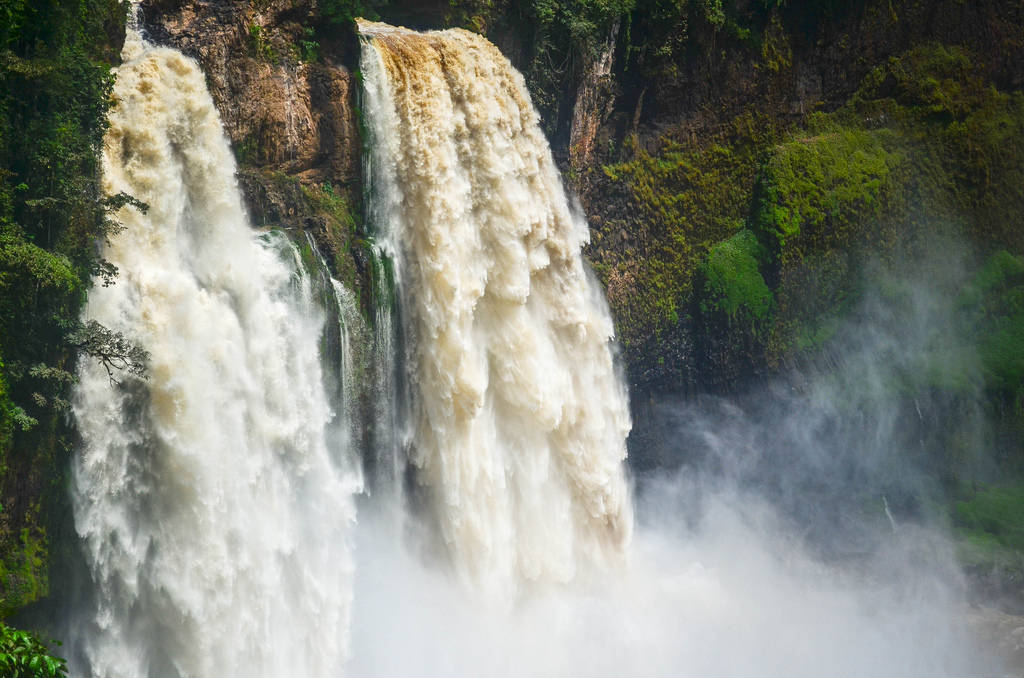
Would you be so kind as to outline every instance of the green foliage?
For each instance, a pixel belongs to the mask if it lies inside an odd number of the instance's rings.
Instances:
[[[60,678],[67,675],[66,661],[62,658],[54,656],[35,636],[25,631],[17,630],[0,623],[0,673],[7,678]]]
[[[68,339],[78,326],[78,315],[93,275],[109,282],[117,270],[100,258],[97,243],[118,229],[109,215],[115,209],[134,202],[126,196],[105,199],[100,188],[98,158],[105,130],[113,78],[109,64],[119,54],[127,8],[116,0],[13,0],[0,3],[0,459],[4,473],[0,477],[0,503],[5,509],[0,525],[0,612],[8,613],[47,593],[49,558],[45,527],[57,518],[49,512],[60,503],[41,500],[56,485],[59,490],[70,445],[66,426],[67,390],[73,378],[75,348]]]
[[[315,29],[306,26],[303,31],[303,37],[299,42],[299,57],[301,61],[308,62],[316,62],[319,58],[319,51],[320,47],[319,42],[314,39],[316,35]]]
[[[706,283],[700,304],[705,313],[717,310],[724,312],[733,322],[742,318],[752,323],[766,319],[772,305],[772,294],[759,270],[759,261],[765,257],[764,249],[750,230],[744,229],[732,237],[717,244],[711,248],[701,270]]]
[[[122,333],[112,331],[95,321],[91,320],[80,325],[66,337],[69,346],[100,362],[106,370],[111,381],[116,382],[115,373],[123,372],[137,378],[145,378],[149,356],[146,351],[126,338]],[[33,375],[39,378],[46,376],[60,379],[63,372],[52,368],[34,368]],[[69,383],[71,378],[65,378]]]
[[[486,35],[499,14],[503,4],[500,0],[453,0],[449,0],[450,13],[446,18],[445,24],[460,26],[482,35]]]
[[[252,22],[248,27],[248,43],[250,55],[276,65],[279,59],[277,52],[273,46],[266,37],[264,28],[260,25]]]
[[[43,529],[35,525],[22,528],[17,538],[10,537],[3,540],[2,558],[0,556],[0,619],[16,611],[26,604],[45,596],[49,591],[48,563],[49,553],[49,542]],[[34,519],[31,515],[29,519],[30,525]]]
[[[376,3],[369,0],[324,0],[320,5],[320,15],[328,25],[337,26],[351,26],[356,18],[365,18],[371,20],[379,19],[376,9]]]
[[[969,498],[955,503],[953,511],[954,523],[969,535],[988,537],[1001,546],[1024,551],[1024,485],[1011,485],[1005,486],[991,485],[983,486],[971,493]]]
[[[4,367],[2,361],[0,361],[0,476],[6,472],[6,456],[11,444],[15,423],[12,411],[13,406],[8,396],[8,391],[6,381],[4,377]]]

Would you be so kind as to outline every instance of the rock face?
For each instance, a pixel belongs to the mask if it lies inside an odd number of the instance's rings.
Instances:
[[[366,241],[359,232],[361,143],[356,115],[356,81],[345,59],[353,55],[357,40],[351,31],[331,26],[314,0],[143,0],[142,23],[151,42],[171,46],[199,61],[238,162],[238,178],[253,225],[309,232],[341,281],[367,295]]]
[[[612,112],[614,98],[610,91],[614,82],[612,73],[616,42],[620,28],[620,21],[615,21],[599,54],[585,68],[583,77],[578,89],[572,115],[569,146],[569,162],[572,167],[578,169],[584,168],[593,161],[594,146],[598,130]]]
[[[593,38],[593,45],[560,64],[551,26],[516,3],[415,0],[378,8],[381,20],[421,28],[461,24],[486,34],[526,75],[536,107],[559,119],[550,121],[555,155],[567,164],[566,180],[578,194],[589,217],[592,238],[587,253],[607,291],[633,392],[732,389],[744,376],[778,369],[793,361],[788,349],[797,321],[786,317],[782,334],[772,323],[791,309],[834,307],[856,269],[847,261],[852,241],[840,239],[790,255],[772,250],[763,232],[751,247],[737,249],[767,195],[754,191],[771,158],[813,118],[848,106],[866,86],[877,108],[892,99],[902,106],[940,109],[953,99],[967,102],[926,120],[960,124],[981,95],[966,94],[975,80],[1008,93],[1024,86],[1024,45],[1019,38],[1024,19],[1020,4],[997,0],[965,4],[956,0],[796,4],[740,1],[724,10],[713,1],[659,13],[640,0],[632,13],[610,21]],[[177,47],[201,62],[238,159],[243,187],[256,223],[310,229],[337,258],[352,248],[307,189],[330,185],[330,198],[341,194],[352,213],[358,213],[361,147],[356,112],[356,37],[349,22],[325,16],[332,3],[310,0],[149,0],[143,3],[145,24],[153,40]],[[882,112],[844,121],[857,143],[896,123]],[[921,48],[938,58],[908,57],[920,81],[904,83],[896,59]],[[877,201],[873,195],[832,223],[820,225],[825,238]],[[888,150],[878,149],[873,158],[894,177],[901,171]],[[999,177],[1014,169],[1012,159],[984,171]],[[956,181],[975,169],[966,165],[949,170]],[[885,82],[867,82],[889,63]],[[1013,204],[1017,195],[992,198],[993,204]],[[814,301],[799,296],[809,288],[822,291]],[[972,152],[977,139],[952,140]],[[804,272],[803,262],[817,256],[818,268]],[[985,219],[1013,223],[994,209]],[[750,311],[756,316],[738,323],[736,316]],[[827,155],[833,143],[813,144]],[[360,254],[347,252],[356,269]]]
[[[744,378],[781,369],[793,358],[786,347],[776,347],[770,319],[754,318],[756,328],[712,312],[716,303],[705,296],[706,270],[716,250],[752,224],[763,197],[754,190],[766,170],[765,163],[791,135],[816,140],[815,132],[797,133],[811,121],[841,109],[854,110],[859,90],[870,87],[873,100],[942,108],[927,87],[978,80],[1010,96],[1024,84],[1024,44],[1019,39],[1024,21],[1020,4],[990,0],[965,5],[952,0],[869,2],[831,4],[833,9],[816,13],[824,4],[738,2],[722,17],[684,15],[682,25],[672,27],[659,14],[635,12],[620,33],[610,74],[595,88],[588,70],[580,78],[569,158],[574,171],[569,177],[590,219],[592,239],[587,253],[605,285],[622,344],[630,382],[635,391],[731,390]],[[805,292],[815,287],[796,283],[795,265],[812,254],[826,260],[813,275],[828,278],[817,289],[842,289],[857,273],[845,259],[855,249],[852,237],[835,244],[801,253],[794,265],[777,270],[756,256],[768,287],[779,297],[770,310],[773,318],[793,307],[835,306],[835,299],[807,299]],[[869,79],[906,56],[924,77],[907,83],[896,66],[877,87]],[[867,113],[847,123],[870,130],[895,128],[899,123],[883,113]],[[980,97],[945,115],[958,124],[979,106]],[[839,235],[853,217],[853,209],[823,231]],[[1014,249],[1015,240],[983,236],[982,251],[994,243]],[[1018,191],[1000,201],[1021,205]],[[941,55],[930,63],[923,53]],[[948,64],[969,63],[967,70]],[[966,179],[954,192],[973,183]]]
[[[1008,614],[1000,610],[984,606],[976,606],[966,614],[968,627],[978,641],[980,646],[986,649],[988,655],[1003,664],[1006,678],[1024,678],[1024,616]]]
[[[143,3],[144,23],[152,40],[172,46],[199,60],[241,167],[298,177],[303,183],[330,183],[337,186],[351,186],[358,182],[360,145],[354,105],[355,83],[349,68],[320,53],[320,44],[314,39],[315,3],[308,0],[274,0],[258,3],[243,0],[186,2],[155,2]]]

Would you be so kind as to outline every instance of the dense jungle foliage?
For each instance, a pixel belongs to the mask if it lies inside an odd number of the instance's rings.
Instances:
[[[49,593],[53,539],[70,530],[66,478],[73,436],[67,420],[68,396],[78,349],[116,361],[124,340],[95,324],[81,325],[78,315],[94,277],[108,282],[117,272],[99,257],[98,243],[113,229],[108,211],[129,201],[128,197],[104,198],[100,185],[99,158],[112,82],[111,66],[116,60],[123,37],[126,7],[115,0],[3,0],[0,4],[0,618]],[[61,666],[36,657],[38,649],[29,638],[4,630],[0,647],[0,664],[8,676],[58,675]]]

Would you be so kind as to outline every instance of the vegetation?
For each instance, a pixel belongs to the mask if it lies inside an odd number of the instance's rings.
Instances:
[[[595,268],[606,283],[634,383],[643,388],[731,388],[739,379],[797,364],[828,363],[831,339],[864,303],[867,288],[898,324],[901,310],[916,302],[908,286],[889,283],[909,268],[928,272],[935,251],[955,270],[931,270],[936,293],[954,299],[947,322],[908,364],[900,366],[890,386],[893,403],[938,402],[952,414],[947,424],[927,433],[927,454],[944,489],[958,500],[947,507],[960,537],[961,556],[973,573],[1018,587],[1024,576],[1024,544],[1017,533],[1024,500],[1015,481],[1024,471],[1024,243],[1019,226],[1024,207],[1024,94],[996,87],[980,56],[960,46],[920,44],[867,70],[859,86],[830,113],[810,112],[786,129],[776,119],[738,118],[701,138],[686,129],[666,131],[656,145],[632,140],[608,153],[627,160],[610,163],[596,179]],[[769,25],[762,37],[760,56],[768,71],[788,69],[784,36]],[[982,441],[971,428],[973,416],[983,417],[989,437]],[[990,466],[983,472],[970,465],[982,448]],[[678,360],[652,363],[650,352]],[[976,481],[1001,476],[999,485]]]
[[[701,296],[701,310],[706,313],[721,311],[732,321],[745,320],[748,324],[764,320],[771,309],[773,296],[759,269],[759,263],[764,257],[764,249],[750,230],[742,230],[734,236],[713,246],[701,268],[705,283]]]
[[[306,199],[324,225],[320,233],[320,239],[331,260],[332,270],[345,285],[351,289],[357,289],[356,280],[357,272],[355,262],[352,255],[353,251],[366,251],[368,244],[361,233],[361,217],[342,192],[329,183],[324,183],[317,186],[303,186],[302,190]]]
[[[800,256],[792,251],[794,241],[816,243],[825,238],[844,242],[849,234],[842,232],[852,221],[879,218],[879,196],[902,159],[899,153],[890,150],[894,145],[891,130],[860,130],[826,124],[815,134],[799,137],[777,148],[762,167],[756,194],[757,204],[752,226],[777,255]],[[810,128],[822,118],[812,118]]]
[[[7,678],[60,678],[67,675],[67,669],[65,659],[55,656],[34,636],[27,632],[13,629],[0,623],[0,672]]]
[[[105,118],[113,79],[109,67],[118,52],[124,29],[125,8],[115,0],[10,0],[0,4],[0,332],[0,495],[0,615],[7,614],[48,593],[52,527],[61,520],[67,501],[62,490],[71,434],[65,422],[68,389],[73,380],[76,348],[119,362],[131,348],[122,338],[96,326],[81,326],[78,313],[94,276],[109,284],[117,270],[99,257],[97,243],[117,228],[108,215],[115,209],[137,203],[126,196],[104,199],[99,184],[98,153],[106,126]],[[44,673],[15,673],[19,675],[52,675]]]
[[[264,27],[256,23],[251,23],[248,27],[248,40],[249,52],[255,57],[276,65],[279,60],[278,54],[274,47],[267,39],[264,33]]]
[[[807,62],[828,57],[828,39],[842,46],[849,35],[832,33],[848,12],[861,11],[869,27],[888,22],[909,35],[921,30],[896,14],[914,16],[919,3],[879,3],[700,0],[451,0],[437,8],[447,22],[509,41],[556,149],[565,146],[575,89],[583,72],[614,32],[616,108],[600,139],[602,165],[572,177],[594,203],[590,255],[609,293],[632,382],[642,389],[728,386],[743,375],[770,370],[822,353],[876,270],[891,270],[920,257],[944,230],[967,246],[953,332],[970,340],[929,350],[900,388],[911,394],[931,389],[954,399],[977,395],[998,424],[1002,467],[1019,472],[1024,464],[1024,201],[1024,96],[981,46],[913,42],[881,58],[857,54],[841,64],[850,82],[832,82],[829,101],[786,99]],[[56,515],[67,509],[63,482],[73,435],[64,422],[78,350],[106,364],[111,378],[143,373],[146,357],[122,336],[77,318],[92,279],[111,282],[116,274],[95,245],[115,230],[110,211],[133,203],[128,196],[102,198],[97,162],[125,10],[118,0],[0,0],[0,590],[0,618],[49,593],[51,554],[60,541]],[[364,308],[393,301],[393,270],[374,258],[351,187],[308,183],[255,169],[264,159],[255,134],[235,148],[264,225],[308,230],[345,284],[364,280]],[[418,25],[417,9],[379,0],[325,0],[289,17],[287,30],[254,22],[244,26],[250,56],[263,61],[352,62],[351,24],[358,15]],[[1020,488],[1010,483],[962,488],[952,518],[979,566],[1020,548]],[[738,82],[747,88],[714,99],[710,89]],[[1019,42],[1020,30],[993,31]],[[751,71],[756,77],[736,77],[729,69]],[[955,430],[946,442],[955,455]]]
[[[1024,580],[1024,484],[1001,484],[997,485],[982,485],[966,493],[963,499],[955,502],[952,512],[953,524],[958,540],[959,555],[967,570],[982,580],[1000,580],[1014,583],[1019,587]]]
[[[693,146],[666,137],[658,154],[652,154],[628,140],[619,153],[634,156],[628,161],[603,166],[600,181],[605,190],[593,244],[588,252],[607,286],[618,323],[618,331],[636,380],[662,379],[678,383],[694,377],[683,373],[680,361],[652,364],[647,357],[661,353],[670,336],[685,344],[693,340],[679,334],[690,332],[701,309],[693,294],[703,259],[712,247],[744,230],[761,150],[777,137],[771,122],[762,116],[746,113],[734,118],[714,135]],[[704,303],[705,310],[711,312],[714,302]]]
[[[364,18],[372,20],[379,18],[376,9],[379,3],[375,3],[371,0],[324,0],[320,5],[320,16],[325,23],[331,26],[350,26],[356,18]]]
[[[861,85],[838,111],[807,115],[800,126],[780,135],[769,119],[741,115],[708,139],[681,141],[666,134],[656,155],[628,143],[617,153],[634,158],[603,167],[601,210],[593,251],[598,272],[606,282],[636,381],[716,378],[742,372],[727,365],[774,366],[788,361],[797,353],[817,350],[835,329],[837,319],[856,304],[868,261],[896,268],[901,260],[918,258],[938,232],[948,231],[985,251],[1003,247],[1011,259],[1024,250],[1018,219],[1024,205],[1020,157],[1024,157],[1024,95],[995,89],[970,54],[961,48],[924,44],[869,71]],[[973,314],[986,330],[979,345],[990,386],[1015,392],[1023,372],[1017,362],[1024,336],[1013,292],[1008,292]],[[675,332],[676,341],[701,346],[727,341],[702,357],[689,375],[651,368],[642,356]],[[740,258],[739,235],[758,246]]]
[[[1024,486],[1018,485],[1002,486],[990,485],[983,486],[971,493],[968,499],[956,502],[954,509],[954,517],[956,524],[968,534],[977,536],[981,535],[1002,546],[1024,551]]]

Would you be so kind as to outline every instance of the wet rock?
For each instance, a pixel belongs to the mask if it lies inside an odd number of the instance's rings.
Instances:
[[[340,186],[357,182],[360,146],[354,106],[355,84],[349,69],[328,59],[303,60],[319,54],[303,53],[303,43],[310,45],[308,32],[315,18],[314,3],[307,0],[274,0],[258,3],[236,0],[221,2],[152,2],[143,4],[145,28],[153,41],[174,47],[199,60],[240,165],[297,176],[307,183],[330,182]]]

